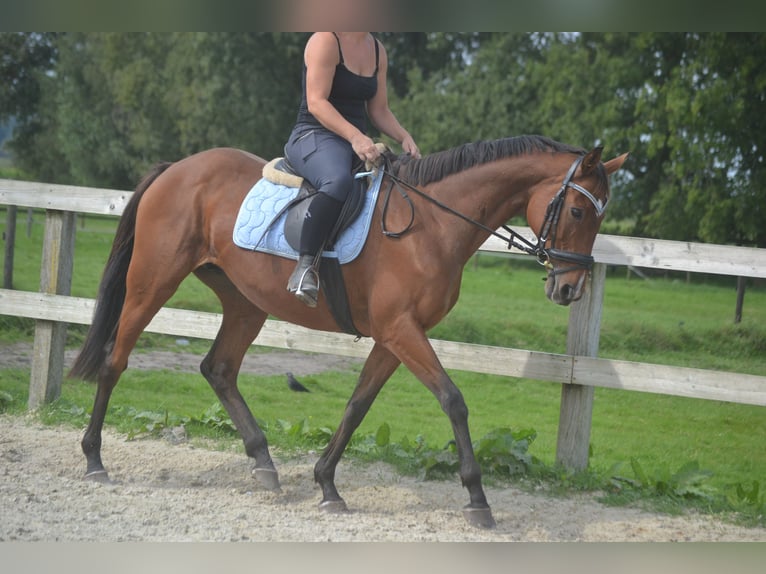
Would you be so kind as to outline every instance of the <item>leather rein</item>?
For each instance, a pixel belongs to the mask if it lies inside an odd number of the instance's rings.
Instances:
[[[583,268],[590,270],[594,262],[592,256],[555,248],[556,233],[567,189],[572,188],[585,196],[595,207],[597,216],[601,217],[605,211],[607,202],[603,202],[595,197],[590,191],[571,181],[584,156],[579,156],[570,167],[559,190],[548,205],[542,227],[536,243],[530,241],[505,224],[501,228],[509,235],[505,236],[493,229],[459,212],[425,193],[387,170],[387,175],[392,180],[385,197],[381,217],[382,232],[387,237],[398,238],[407,233],[414,223],[415,209],[412,201],[402,187],[406,188],[451,214],[469,223],[506,242],[508,249],[514,248],[534,256],[551,274],[556,275]],[[395,183],[400,194],[409,204],[411,212],[410,220],[403,230],[397,232],[389,231],[385,222],[390,198]],[[554,269],[550,259],[555,259],[572,263],[572,266],[561,269]],[[550,248],[544,247],[550,236]]]

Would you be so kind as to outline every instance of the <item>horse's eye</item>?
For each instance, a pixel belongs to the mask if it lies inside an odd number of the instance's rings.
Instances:
[[[573,218],[578,221],[582,220],[583,216],[583,210],[579,208],[571,208],[570,212]]]

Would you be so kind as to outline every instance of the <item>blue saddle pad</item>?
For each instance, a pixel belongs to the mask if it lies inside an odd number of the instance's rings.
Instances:
[[[242,203],[233,231],[233,241],[239,247],[294,259],[298,258],[298,252],[290,246],[284,236],[284,225],[287,215],[286,211],[274,222],[276,215],[299,193],[299,188],[290,187],[273,183],[262,178],[250,190]],[[335,244],[335,251],[324,251],[322,256],[337,258],[340,264],[351,262],[359,255],[366,241],[383,174],[382,168],[372,179],[366,192],[361,212],[351,225],[342,232]]]

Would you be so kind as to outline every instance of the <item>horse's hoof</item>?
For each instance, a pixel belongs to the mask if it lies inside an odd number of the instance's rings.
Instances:
[[[277,471],[273,469],[264,469],[254,468],[252,471],[253,476],[262,487],[270,491],[281,492],[281,489]]]
[[[484,529],[492,529],[496,527],[496,523],[492,515],[490,507],[482,508],[474,508],[469,506],[463,507],[463,515],[467,522],[472,526]]]
[[[319,505],[320,511],[327,513],[335,514],[348,513],[348,508],[344,500],[340,500],[330,500],[322,501]]]
[[[108,475],[107,471],[102,469],[86,473],[83,478],[83,480],[88,481],[95,482],[103,484],[112,484],[112,482]]]

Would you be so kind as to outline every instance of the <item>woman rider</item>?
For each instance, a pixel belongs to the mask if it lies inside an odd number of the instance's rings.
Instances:
[[[310,37],[304,50],[303,93],[296,123],[285,147],[285,155],[296,171],[318,190],[306,214],[302,228],[298,263],[288,283],[288,289],[310,307],[316,306],[319,286],[314,260],[327,239],[339,216],[344,202],[353,186],[352,165],[357,160],[375,162],[380,153],[366,133],[367,117],[383,133],[401,144],[403,151],[419,159],[420,153],[412,137],[400,124],[388,106],[386,76],[388,63],[386,51],[380,42],[368,32],[317,32]]]

